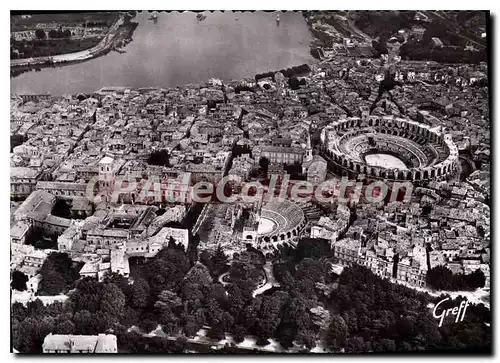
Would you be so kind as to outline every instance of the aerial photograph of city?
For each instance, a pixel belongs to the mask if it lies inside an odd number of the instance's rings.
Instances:
[[[491,20],[489,11],[439,10],[204,11],[10,11],[10,353],[40,354],[75,353],[160,354],[254,354],[367,355],[492,354],[490,208],[491,204],[490,139]]]

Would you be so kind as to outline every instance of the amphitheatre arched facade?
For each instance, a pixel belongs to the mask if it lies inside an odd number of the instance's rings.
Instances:
[[[376,179],[400,181],[422,182],[432,180],[444,179],[455,173],[458,167],[458,149],[452,140],[451,135],[443,133],[439,127],[434,128],[409,119],[389,116],[368,116],[363,118],[355,117],[341,119],[334,121],[321,131],[321,152],[328,162],[329,169],[340,175],[344,175],[354,178],[360,174],[364,174],[367,179]],[[381,153],[393,155],[404,163],[408,168],[393,168],[370,165],[366,162],[366,156],[375,153]]]

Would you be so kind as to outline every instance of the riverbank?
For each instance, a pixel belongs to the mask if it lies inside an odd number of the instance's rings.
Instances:
[[[15,76],[25,71],[31,70],[33,68],[40,68],[81,62],[104,55],[116,47],[123,47],[131,37],[138,24],[131,21],[131,16],[127,14],[120,14],[119,18],[110,28],[101,41],[94,47],[76,52],[45,57],[18,59],[11,60],[11,76]]]

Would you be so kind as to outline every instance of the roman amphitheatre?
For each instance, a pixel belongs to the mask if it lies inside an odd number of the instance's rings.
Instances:
[[[458,150],[450,135],[446,134],[440,127],[431,127],[406,118],[369,116],[364,118],[353,117],[336,120],[329,124],[321,133],[321,151],[328,163],[328,168],[337,174],[354,178],[363,173],[367,179],[373,179],[399,181],[410,181],[416,183],[421,183],[432,180],[445,179],[456,173],[459,167]]]

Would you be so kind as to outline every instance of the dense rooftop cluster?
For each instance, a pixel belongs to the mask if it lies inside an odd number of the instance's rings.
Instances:
[[[107,87],[93,93],[61,97],[29,95],[11,97],[11,252],[11,269],[27,275],[26,292],[13,294],[13,300],[24,303],[41,295],[45,303],[65,300],[74,282],[59,279],[54,255],[65,253],[79,266],[78,275],[103,281],[112,273],[129,278],[144,260],[163,265],[169,244],[185,252],[194,266],[198,251],[223,252],[240,264],[248,250],[269,262],[287,254],[305,239],[329,245],[328,266],[361,264],[380,277],[413,286],[433,288],[433,282],[425,278],[430,270],[442,265],[456,274],[470,274],[480,270],[484,275],[483,283],[466,288],[489,287],[490,233],[490,132],[485,65],[451,67],[430,62],[387,63],[382,59],[337,58],[314,64],[295,77],[301,81],[292,87],[284,74],[225,82],[216,79],[200,84],[164,89],[149,88],[137,89]],[[228,174],[238,177],[230,187],[233,193],[241,192],[243,182],[260,182],[269,193],[272,175],[291,179],[285,189],[303,180],[315,185],[343,174],[331,163],[339,160],[324,151],[324,130],[333,123],[357,122],[372,128],[374,134],[380,132],[370,119],[399,120],[426,131],[426,137],[408,142],[415,167],[437,166],[453,154],[453,168],[433,170],[416,185],[410,199],[373,203],[303,201],[259,202],[242,204],[194,203],[180,195],[181,188],[191,189],[197,182],[217,182]],[[259,264],[252,297],[280,286],[273,276],[273,269]],[[360,147],[370,142],[368,135],[353,135],[364,140],[338,145],[338,156],[363,157]],[[176,201],[157,199],[153,184],[175,186]],[[226,287],[237,274],[220,270],[213,283]],[[117,178],[133,182],[136,187],[113,195]],[[160,307],[181,298],[155,291]],[[52,344],[71,338],[55,335],[47,340]],[[346,166],[352,174],[364,172],[354,164]],[[37,248],[40,239],[46,239],[51,248]],[[316,300],[314,311],[325,308]],[[102,194],[98,200],[92,197],[96,190]],[[448,143],[440,139],[446,134]]]

